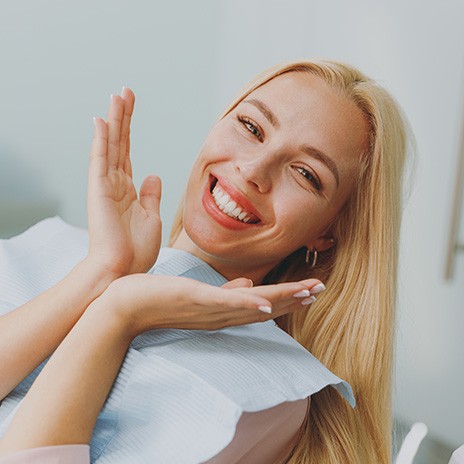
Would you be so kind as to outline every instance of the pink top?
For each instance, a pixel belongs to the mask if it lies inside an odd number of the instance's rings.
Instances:
[[[89,445],[61,445],[59,446],[49,446],[25,450],[0,458],[0,464],[89,464],[90,462]]]
[[[288,458],[297,440],[302,426],[305,422],[309,410],[310,398],[289,402],[285,402],[268,409],[251,413],[244,412],[239,420],[234,438],[219,454],[204,463],[205,464],[243,464],[252,462],[254,464],[284,464]],[[31,449],[19,452],[0,458],[0,464],[90,464],[89,445],[63,445],[61,446],[51,446]]]
[[[285,402],[268,409],[251,413],[243,413],[238,423],[235,435],[230,444],[217,455],[203,464],[284,464],[289,457],[298,439],[302,425],[306,422],[305,420],[309,411],[310,397],[301,400],[290,402]]]

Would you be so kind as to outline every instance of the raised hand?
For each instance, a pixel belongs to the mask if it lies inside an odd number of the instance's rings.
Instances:
[[[213,330],[234,326],[266,321],[303,308],[315,300],[309,296],[324,289],[319,280],[309,279],[301,281],[251,287],[249,279],[238,279],[227,284],[223,287],[216,287],[187,278],[171,276],[160,276],[148,274],[138,274],[120,278],[113,282],[102,297],[106,302],[105,306],[111,310],[114,316],[126,326],[131,338],[147,330],[158,328],[200,329]],[[267,313],[262,310],[272,309],[272,313]]]
[[[95,118],[94,136],[90,156],[87,205],[90,246],[88,260],[116,277],[137,272],[146,272],[156,260],[161,242],[161,223],[159,211],[161,192],[161,181],[156,175],[149,176],[142,182],[139,198],[133,182],[130,155],[130,125],[136,96],[130,89],[124,88],[120,97],[112,94],[106,123],[102,118]]]

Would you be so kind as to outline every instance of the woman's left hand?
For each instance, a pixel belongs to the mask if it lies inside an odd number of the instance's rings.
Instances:
[[[310,294],[311,289],[322,282],[316,279],[309,279],[301,281],[251,287],[247,286],[247,279],[243,279],[242,283],[228,283],[223,288],[213,286],[187,278],[168,276],[157,276],[149,274],[134,274],[115,280],[101,298],[107,298],[105,307],[112,311],[127,329],[128,335],[132,338],[145,331],[157,328],[197,329],[212,330],[270,320],[305,307],[302,303]],[[259,307],[272,309],[271,313],[262,312]]]

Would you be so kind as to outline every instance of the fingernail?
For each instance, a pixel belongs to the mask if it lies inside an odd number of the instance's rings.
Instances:
[[[325,290],[326,288],[324,284],[322,283],[320,283],[311,288],[310,293],[312,294],[316,294],[321,292]]]
[[[300,297],[309,297],[310,295],[310,291],[306,289],[305,289],[293,294],[293,297],[299,298]]]
[[[302,305],[306,305],[311,304],[315,302],[317,298],[314,296],[310,296],[310,297],[303,300],[301,302]]]
[[[93,120],[94,127],[96,124],[96,118],[94,115]]]
[[[123,93],[126,87],[124,86],[123,86],[121,91],[121,95]]]
[[[258,306],[258,309],[263,312],[270,314],[272,313],[272,308],[268,306]]]

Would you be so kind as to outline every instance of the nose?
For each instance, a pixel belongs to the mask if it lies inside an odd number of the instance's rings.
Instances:
[[[263,154],[260,156],[249,157],[242,159],[236,160],[235,168],[247,184],[251,184],[253,188],[257,190],[261,193],[266,193],[271,190],[276,170],[275,162],[269,154]]]

